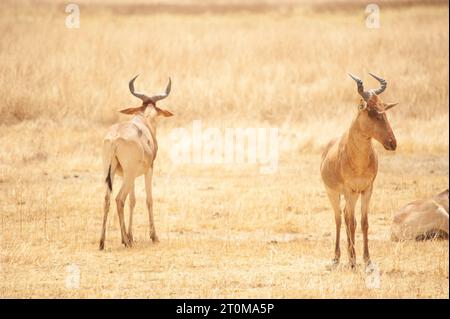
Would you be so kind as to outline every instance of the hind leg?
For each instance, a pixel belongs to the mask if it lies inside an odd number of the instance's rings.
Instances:
[[[125,223],[124,218],[124,207],[125,201],[132,188],[134,182],[134,178],[130,175],[124,174],[123,179],[123,183],[121,188],[116,198],[116,202],[119,221],[121,231],[122,243],[127,247],[131,247],[131,242],[126,231]]]
[[[102,250],[104,249],[105,236],[106,232],[106,226],[108,214],[110,206],[110,201],[111,191],[110,191],[108,186],[106,186],[107,190],[105,195],[103,208],[104,212],[103,222],[102,227],[101,236],[99,244],[99,249]]]
[[[135,193],[135,186],[133,182],[129,196],[130,196],[129,201],[129,206],[130,212],[129,219],[128,232],[128,236],[131,242],[133,242],[133,234],[132,230],[133,218],[133,213],[136,202]]]
[[[146,202],[148,211],[149,221],[150,233],[149,231],[150,239],[151,239],[153,243],[155,243],[159,242],[158,236],[157,236],[154,223],[153,210],[152,189],[152,178],[153,168],[150,168],[145,177],[146,198]]]
[[[103,251],[104,248],[106,229],[107,220],[110,207],[110,199],[112,191],[112,185],[114,180],[115,170],[117,162],[114,159],[109,167],[109,164],[107,170],[105,170],[106,174],[105,182],[106,184],[106,189],[103,208],[104,214],[102,228],[101,235],[99,243],[99,249]]]

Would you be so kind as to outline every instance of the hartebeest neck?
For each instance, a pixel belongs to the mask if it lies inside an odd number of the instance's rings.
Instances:
[[[364,129],[361,127],[357,116],[353,121],[347,133],[345,147],[345,152],[347,153],[350,163],[351,167],[356,170],[365,170],[369,166],[370,166],[373,160],[373,152],[374,152],[372,144],[371,137],[364,133]]]
[[[148,119],[142,114],[138,113],[139,114],[135,114],[135,115],[132,119],[133,123],[134,122],[140,123],[146,126],[152,134],[155,133],[156,135],[156,121],[151,121]]]
[[[156,120],[154,119],[150,120],[147,118],[142,114],[136,114],[132,119],[131,121],[134,122],[139,123],[147,127],[151,135],[155,146],[157,146],[156,133]]]

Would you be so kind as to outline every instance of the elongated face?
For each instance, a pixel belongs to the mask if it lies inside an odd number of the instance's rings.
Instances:
[[[363,131],[368,136],[375,139],[383,145],[386,150],[394,151],[396,149],[397,145],[396,139],[387,117],[386,111],[397,104],[385,104],[378,96],[374,94],[367,102],[361,101],[358,117],[358,120]]]

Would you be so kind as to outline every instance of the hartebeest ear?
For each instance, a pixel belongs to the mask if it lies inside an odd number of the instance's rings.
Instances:
[[[157,110],[158,115],[161,115],[166,117],[170,117],[174,115],[174,114],[169,111],[162,109],[159,108],[155,106],[156,112]]]
[[[118,111],[121,113],[126,114],[135,114],[139,112],[143,112],[145,110],[145,106],[139,106],[141,107],[136,107],[126,108]]]
[[[362,99],[361,98],[358,106],[359,111],[360,110],[365,110],[367,108],[367,104],[366,101],[365,101]]]
[[[399,103],[384,103],[385,108],[383,109],[386,111],[392,108],[398,104]]]

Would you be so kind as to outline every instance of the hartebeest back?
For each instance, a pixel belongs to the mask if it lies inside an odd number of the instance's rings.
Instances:
[[[100,250],[104,248],[106,225],[110,204],[110,199],[115,173],[123,177],[122,185],[116,198],[117,209],[121,231],[122,243],[127,247],[131,246],[133,241],[132,227],[133,211],[135,204],[135,195],[134,182],[137,176],[145,175],[146,201],[149,216],[150,232],[150,237],[153,242],[158,242],[153,217],[152,182],[153,164],[156,156],[158,147],[156,137],[156,120],[159,115],[167,117],[173,115],[171,112],[158,108],[156,102],[167,97],[171,89],[171,82],[170,77],[165,93],[149,97],[141,93],[135,92],[134,86],[135,76],[129,83],[130,93],[142,100],[142,106],[128,108],[120,110],[121,113],[133,115],[132,119],[126,122],[113,125],[109,130],[104,139],[103,149],[104,179],[106,187],[106,192],[104,200],[104,215],[101,236],[99,246]],[[124,217],[124,204],[128,195],[130,195],[130,214],[128,232],[126,232]]]
[[[356,222],[354,214],[356,201],[361,194],[361,222],[364,245],[364,260],[367,266],[371,264],[368,246],[368,216],[369,204],[373,188],[373,183],[377,174],[378,166],[377,156],[372,145],[372,138],[378,141],[388,150],[396,150],[396,140],[386,116],[386,111],[396,105],[396,103],[390,104],[383,103],[379,96],[386,88],[386,80],[370,74],[381,83],[381,87],[375,90],[364,90],[363,82],[354,76],[350,75],[356,82],[358,91],[362,98],[358,107],[358,111],[349,128],[340,139],[334,139],[327,146],[322,156],[321,169],[321,176],[335,214],[336,230],[336,239],[334,265],[338,264],[340,259],[340,243],[341,213],[340,202],[341,194],[345,199],[344,215],[347,232],[348,251],[350,263],[353,268],[356,262],[355,250],[354,246]]]

